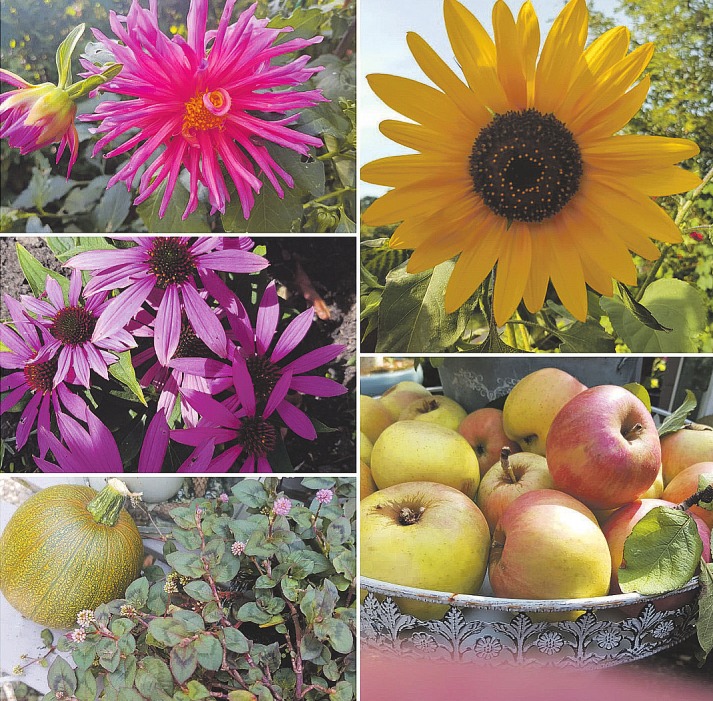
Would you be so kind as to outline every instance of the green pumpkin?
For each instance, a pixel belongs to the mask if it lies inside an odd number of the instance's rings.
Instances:
[[[77,613],[123,596],[128,585],[139,575],[144,553],[141,537],[131,516],[123,507],[124,498],[130,494],[122,482],[113,478],[100,493],[88,487],[69,485],[51,486],[34,495],[19,507],[8,523],[0,539],[0,589],[9,603],[24,616],[40,624],[53,628],[65,629],[75,627]]]

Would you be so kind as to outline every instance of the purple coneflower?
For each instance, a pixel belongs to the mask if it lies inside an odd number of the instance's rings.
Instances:
[[[33,427],[37,424],[40,453],[43,457],[49,448],[42,429],[48,434],[51,423],[51,410],[58,414],[63,406],[74,415],[84,420],[90,413],[85,403],[68,389],[63,381],[55,385],[54,379],[58,368],[58,359],[55,347],[47,343],[42,329],[38,329],[25,313],[20,303],[6,295],[4,298],[12,319],[14,329],[6,324],[0,324],[0,342],[9,350],[0,352],[0,366],[2,370],[17,370],[8,374],[3,372],[0,381],[0,393],[7,393],[0,401],[0,415],[13,408],[29,392],[32,396],[22,412],[16,434],[16,444],[19,449],[24,446]],[[73,382],[74,376],[72,370],[69,379]]]
[[[222,326],[198,291],[196,277],[210,290],[218,276],[213,272],[254,273],[270,265],[265,258],[244,250],[224,247],[220,237],[199,237],[192,242],[188,237],[134,237],[135,247],[119,250],[101,250],[82,253],[69,260],[66,265],[74,268],[93,271],[93,277],[84,289],[87,296],[119,288],[127,288],[110,302],[99,318],[92,336],[93,343],[113,335],[115,331],[122,329],[133,319],[150,296],[157,306],[154,341],[157,356],[161,365],[166,366],[180,344],[183,310],[196,334],[215,354],[225,357],[226,351],[226,335]]]
[[[291,373],[287,372],[278,380],[264,407],[258,407],[253,383],[244,359],[237,354],[232,367],[232,376],[236,394],[221,403],[206,394],[187,389],[181,392],[182,396],[202,417],[197,427],[171,431],[171,437],[179,443],[193,446],[197,449],[178,471],[193,471],[228,472],[240,457],[245,457],[239,472],[272,472],[267,456],[276,448],[279,429],[271,419],[275,411],[283,401],[290,384]],[[215,445],[230,444],[218,457],[213,458]],[[289,427],[295,430],[294,422],[281,415]]]
[[[24,295],[20,298],[26,309],[37,315],[35,322],[45,330],[49,341],[46,345],[47,352],[57,356],[57,368],[54,378],[54,387],[64,381],[73,370],[76,382],[86,387],[90,387],[90,370],[94,370],[106,380],[108,376],[108,366],[116,362],[118,358],[112,353],[120,353],[136,346],[135,341],[127,331],[118,329],[108,336],[92,342],[92,335],[99,317],[108,304],[105,295],[95,295],[86,300],[81,300],[82,278],[80,270],[73,270],[71,276],[67,303],[58,281],[47,275],[45,290],[46,300]]]
[[[227,315],[240,348],[229,348],[228,359],[234,360],[235,355],[240,355],[246,365],[252,381],[258,405],[264,405],[272,393],[278,381],[285,376],[290,376],[288,391],[293,391],[320,397],[338,396],[347,392],[347,388],[335,381],[324,377],[302,374],[313,370],[333,360],[344,350],[345,346],[334,344],[315,349],[286,363],[287,356],[293,352],[305,337],[313,321],[314,312],[311,307],[293,319],[273,346],[273,342],[281,314],[274,280],[267,287],[259,305],[254,329],[244,311],[239,318],[230,313]],[[216,381],[212,384],[213,394],[228,389],[233,382],[232,366],[215,360],[200,358],[183,358],[171,360],[171,366],[184,372]],[[317,437],[314,426],[307,416],[285,398],[277,405],[277,412],[294,432],[310,441]]]
[[[65,413],[57,412],[57,422],[66,447],[43,426],[39,430],[53,453],[56,464],[39,457],[34,458],[37,465],[44,472],[98,473],[122,473],[124,469],[119,451],[111,431],[95,416],[88,412],[86,421],[88,430]],[[138,473],[160,472],[162,467],[169,440],[169,430],[164,412],[159,410],[148,425],[139,457]]]
[[[103,135],[95,146],[95,154],[112,141],[128,133],[131,137],[106,154],[109,158],[138,147],[108,183],[108,187],[122,180],[129,188],[140,167],[153,155],[159,153],[141,176],[137,205],[166,183],[159,214],[163,217],[183,166],[190,175],[190,195],[184,218],[198,207],[198,183],[206,185],[212,210],[224,212],[230,198],[220,163],[234,182],[246,219],[262,184],[254,170],[262,171],[280,196],[284,195],[278,176],[291,188],[294,180],[277,164],[266,148],[265,141],[307,155],[310,146],[322,146],[321,140],[288,128],[300,117],[295,111],[325,100],[318,90],[281,89],[302,84],[322,67],[307,67],[308,54],[286,63],[272,60],[322,41],[322,36],[287,41],[274,45],[279,36],[292,28],[271,29],[267,20],[255,18],[256,4],[243,12],[234,24],[229,23],[236,0],[226,2],[217,31],[206,32],[208,0],[192,0],[187,18],[187,41],[179,35],[169,39],[158,27],[157,0],[150,0],[147,10],[134,0],[126,17],[110,13],[110,26],[121,43],[109,39],[96,29],[95,36],[123,67],[119,76],[101,86],[103,90],[131,98],[118,102],[102,102],[86,120],[102,122],[96,131]],[[100,72],[101,68],[83,60],[89,75]],[[272,121],[255,113],[290,114]]]

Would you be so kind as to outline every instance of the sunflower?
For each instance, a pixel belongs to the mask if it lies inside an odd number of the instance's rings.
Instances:
[[[682,239],[678,227],[651,197],[686,192],[701,183],[697,175],[673,165],[700,152],[695,143],[685,139],[632,135],[613,136],[639,111],[649,89],[648,76],[635,83],[652,58],[653,44],[645,44],[628,53],[630,34],[624,26],[610,29],[585,48],[589,15],[584,0],[571,0],[556,18],[538,57],[540,38],[538,20],[529,0],[521,8],[516,20],[502,0],[493,9],[494,41],[470,12],[456,0],[444,0],[445,23],[455,58],[465,77],[464,83],[420,36],[410,32],[406,39],[415,60],[436,88],[406,78],[379,74],[367,76],[371,87],[385,103],[412,121],[385,120],[379,127],[387,137],[419,153],[384,158],[365,165],[361,175],[365,181],[394,188],[369,206],[362,218],[370,226],[401,222],[390,240],[390,247],[414,250],[406,270],[418,273],[459,255],[445,293],[445,310],[450,313],[464,304],[497,263],[493,308],[496,324],[505,324],[522,300],[532,313],[541,309],[550,280],[564,305],[579,321],[587,317],[587,285],[605,296],[613,295],[613,279],[635,286],[638,275],[630,251],[652,260],[660,256],[651,239],[674,244]]]

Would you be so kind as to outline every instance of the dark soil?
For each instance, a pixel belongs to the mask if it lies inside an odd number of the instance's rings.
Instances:
[[[345,350],[329,367],[329,377],[345,385],[350,391],[342,396],[322,399],[304,395],[299,406],[310,416],[325,426],[315,441],[307,441],[291,433],[285,437],[285,446],[295,472],[355,472],[355,457],[356,313],[356,251],[354,238],[348,237],[292,237],[256,238],[256,244],[267,246],[271,266],[267,271],[277,282],[286,307],[300,312],[313,305],[318,317],[299,348],[299,356],[315,348],[333,343],[345,344]],[[66,273],[44,241],[38,237],[1,238],[0,243],[0,291],[16,299],[22,294],[32,294],[17,260],[15,245],[18,241],[46,267]],[[0,436],[5,440],[14,438],[20,413],[10,412],[0,417]],[[35,437],[31,437],[12,469],[25,469],[33,465],[31,455],[37,454]],[[3,299],[0,309],[0,318],[7,319],[9,315]]]

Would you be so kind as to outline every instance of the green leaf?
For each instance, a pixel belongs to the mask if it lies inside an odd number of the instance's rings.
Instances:
[[[266,612],[259,608],[255,602],[249,602],[242,605],[237,613],[238,620],[246,622],[248,621],[259,624],[267,623],[272,618],[272,614]]]
[[[241,654],[247,653],[249,651],[250,645],[248,640],[242,632],[236,628],[225,628],[223,631],[224,639],[226,648],[234,652]]]
[[[297,38],[309,39],[314,36],[319,28],[323,18],[322,12],[316,8],[307,9],[301,8],[297,8],[289,17],[285,17],[278,15],[269,20],[268,27],[278,29],[289,27],[294,30],[291,32],[286,32],[282,34],[275,40],[274,44],[277,45],[285,41]]]
[[[155,193],[137,207],[137,211],[150,233],[189,233],[193,234],[202,233],[211,233],[204,206],[199,205],[197,210],[192,213],[184,220],[182,217],[189,199],[189,193],[181,184],[177,182],[170,199],[167,209],[163,218],[159,218],[158,214],[165,189],[165,184],[160,185]]]
[[[204,621],[200,614],[193,611],[178,609],[180,610],[175,611],[173,615],[175,620],[181,621],[185,626],[189,633],[196,633],[205,630]]]
[[[266,147],[269,153],[281,167],[285,169],[293,178],[295,187],[314,197],[323,195],[325,191],[325,172],[324,163],[314,158],[307,158],[296,152],[267,142]]]
[[[629,311],[621,300],[615,297],[610,298],[602,297],[599,302],[603,312],[608,315],[615,331],[633,352],[644,353],[696,352],[698,349],[697,336],[705,328],[707,312],[703,297],[697,289],[682,280],[674,279],[661,279],[652,283],[646,290],[640,301],[660,323],[674,329],[670,332],[654,330],[641,322]]]
[[[125,618],[115,618],[112,622],[110,628],[111,632],[120,638],[133,629],[135,623],[131,619]]]
[[[141,577],[130,584],[126,590],[125,594],[125,598],[138,609],[143,608],[146,604],[148,600],[149,588],[149,580],[145,577]]]
[[[66,301],[69,290],[69,279],[41,265],[37,259],[19,243],[16,243],[16,249],[19,263],[34,295],[39,296],[45,291],[46,279],[49,276],[56,280],[61,286]]]
[[[698,607],[699,611],[696,626],[697,639],[702,650],[702,655],[698,655],[699,661],[702,663],[713,648],[713,564],[707,563],[701,560],[701,571],[699,577],[701,588],[698,600]]]
[[[188,631],[185,625],[182,621],[172,618],[155,618],[150,621],[148,631],[154,638],[155,640],[164,645],[173,646],[177,645],[185,638],[189,635]]]
[[[350,682],[346,681],[340,681],[335,685],[333,693],[330,696],[330,701],[352,701],[354,698],[354,688]]]
[[[690,390],[686,390],[685,398],[682,404],[668,417],[664,420],[658,430],[659,438],[671,433],[684,429],[688,415],[697,407],[697,400],[694,394]]]
[[[354,54],[342,59],[334,54],[322,54],[314,61],[312,65],[321,65],[324,69],[314,76],[313,80],[316,85],[330,101],[336,101],[341,97],[353,98],[356,82],[356,64]]]
[[[647,327],[657,331],[670,332],[672,328],[662,325],[653,315],[650,310],[636,300],[628,288],[619,282],[615,282],[615,288],[626,309],[630,311],[635,318]]]
[[[206,623],[214,623],[220,621],[222,617],[223,613],[222,608],[214,601],[210,601],[204,606],[202,613],[203,618]]]
[[[201,539],[200,535],[195,527],[195,521],[192,530],[188,530],[183,528],[174,528],[172,534],[176,541],[179,544],[188,550],[195,550],[199,548],[201,543]]]
[[[631,392],[635,396],[644,404],[649,412],[650,412],[652,408],[650,396],[648,392],[644,386],[638,383],[632,382],[624,385],[624,388]]]
[[[244,479],[233,486],[231,490],[233,494],[239,502],[251,508],[263,508],[267,503],[267,495],[265,490],[260,481],[252,479]]]
[[[78,214],[90,211],[105,191],[110,177],[102,175],[94,178],[84,187],[74,187],[64,200],[60,212],[68,214]],[[80,246],[75,247],[72,240],[65,237],[51,237],[58,241],[69,242],[69,248],[58,250],[50,244],[58,258],[63,261],[82,250],[95,250],[86,239],[95,240],[100,237],[82,237]],[[103,248],[113,248],[108,243],[104,242]]]
[[[109,373],[135,395],[144,406],[148,406],[141,387],[136,377],[135,371],[131,359],[131,351],[126,351],[118,354],[118,361],[109,366]]]
[[[93,211],[97,232],[114,232],[119,231],[122,224],[125,220],[129,213],[131,204],[131,195],[127,189],[121,186],[115,186],[105,191],[101,198],[98,205]]]
[[[40,635],[44,646],[50,648],[54,641],[54,635],[50,629],[46,628],[41,631]]]
[[[123,68],[122,64],[113,63],[106,66],[101,73],[90,76],[71,85],[66,91],[69,98],[75,101],[79,100],[87,95],[120,73]]]
[[[247,220],[245,220],[240,202],[237,196],[233,196],[230,203],[226,207],[226,211],[222,218],[222,224],[227,232],[250,233],[260,233],[289,232],[298,231],[303,210],[300,191],[284,187],[284,198],[280,198],[272,185],[263,182],[263,186],[260,193],[256,197],[255,203]]]
[[[713,469],[710,473],[706,473],[699,475],[698,484],[698,491],[702,491],[713,485]],[[700,499],[698,503],[699,507],[707,511],[713,511],[713,500],[708,501]]]
[[[172,693],[174,686],[170,670],[167,664],[161,660],[154,657],[148,656],[143,659],[141,664],[143,668],[154,680],[162,691],[166,693]],[[142,694],[146,695],[138,685],[138,671],[137,673],[137,688]]]
[[[455,265],[454,261],[446,261],[427,271],[413,275],[406,272],[406,262],[390,271],[386,278],[386,284],[381,301],[379,318],[377,352],[438,352],[449,348],[459,339],[472,312],[468,302],[453,314],[446,314],[444,307],[445,289]]]
[[[222,662],[223,650],[219,641],[212,634],[202,634],[194,643],[197,654],[199,664],[206,669],[215,671],[220,669]]]
[[[94,701],[97,697],[97,684],[94,675],[88,670],[78,674],[78,686],[75,695],[80,701]]]
[[[48,669],[47,679],[50,689],[56,692],[62,692],[67,696],[72,696],[77,688],[77,679],[74,671],[67,661],[58,655]]]
[[[56,54],[56,63],[59,77],[58,86],[63,89],[72,83],[72,73],[71,69],[72,55],[85,29],[85,24],[83,23],[73,29],[61,43],[57,49]]]
[[[190,597],[199,601],[207,602],[213,600],[213,595],[210,587],[207,582],[201,580],[197,580],[188,583],[184,587],[184,592]]]
[[[348,518],[340,517],[335,520],[327,526],[326,537],[327,541],[331,546],[340,545],[350,539],[351,533],[351,524]]]
[[[619,569],[618,575],[621,589],[624,593],[637,592],[644,595],[655,595],[678,589],[687,583],[694,575],[702,553],[703,545],[694,519],[688,513],[668,507],[656,507],[647,513],[634,527],[624,543],[623,560],[626,564]]]
[[[118,691],[118,701],[144,701],[143,697],[136,691],[131,688],[123,688]]]
[[[346,654],[352,651],[354,643],[352,632],[346,624],[337,618],[328,618],[321,622],[317,621],[314,625],[314,631],[316,636],[323,640],[328,640],[335,651]]]
[[[149,611],[155,615],[160,616],[166,613],[168,602],[168,596],[164,589],[164,583],[161,580],[150,587],[147,605]]]
[[[340,218],[337,226],[334,233],[355,233],[357,229],[356,227],[356,223],[349,218],[342,209],[340,212]]]
[[[172,648],[170,655],[170,668],[174,677],[179,684],[186,682],[194,673],[198,664],[198,655],[194,643],[188,643],[186,646],[179,645]]]

